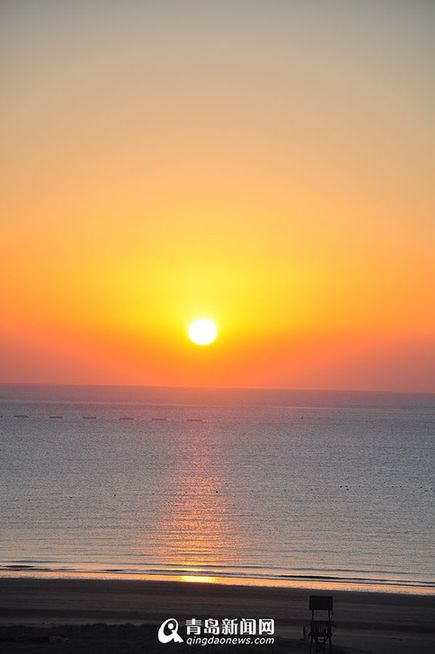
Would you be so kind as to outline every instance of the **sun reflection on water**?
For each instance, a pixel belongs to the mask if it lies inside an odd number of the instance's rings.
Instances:
[[[193,575],[181,575],[177,578],[181,581],[185,582],[208,583],[217,583],[217,578],[213,576],[203,576],[197,575],[191,574]]]
[[[232,505],[232,498],[228,490],[230,483],[223,464],[224,459],[217,450],[216,440],[211,445],[203,425],[188,430],[178,442],[177,449],[177,457],[178,472],[171,484],[171,492],[162,504],[158,527],[156,531],[158,542],[154,552],[158,561],[184,581],[214,582],[216,568],[238,565],[237,553],[242,544],[240,532]]]

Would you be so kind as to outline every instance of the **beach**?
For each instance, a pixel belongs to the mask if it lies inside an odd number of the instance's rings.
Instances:
[[[10,577],[0,579],[0,643],[2,652],[162,652],[170,651],[174,643],[161,645],[157,639],[158,626],[169,617],[176,617],[182,625],[187,618],[274,618],[277,638],[274,645],[206,647],[207,651],[228,652],[232,651],[309,652],[309,641],[301,641],[302,625],[309,622],[308,602],[310,594],[329,594],[327,587],[324,591],[304,589],[226,585],[190,582],[88,579],[47,579]],[[386,654],[433,653],[435,643],[435,596],[429,595],[334,590],[330,592],[334,599],[334,652]],[[179,652],[190,651],[195,648],[183,643],[176,646]]]

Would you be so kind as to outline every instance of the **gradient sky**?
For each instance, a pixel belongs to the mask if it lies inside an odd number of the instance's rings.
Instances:
[[[94,383],[199,386],[226,386],[435,391],[435,129],[435,3],[422,0],[312,1],[168,1],[2,0],[0,7],[1,124],[0,323],[0,382]],[[221,335],[213,346],[199,349],[185,337],[189,321],[203,314],[217,320]]]

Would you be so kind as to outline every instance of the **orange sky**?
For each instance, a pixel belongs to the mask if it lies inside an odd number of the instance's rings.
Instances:
[[[93,383],[200,386],[297,387],[435,391],[435,319],[434,80],[435,6],[430,3],[332,1],[319,6],[304,2],[159,2],[14,2],[8,0],[0,8],[0,56],[2,81],[0,262],[0,382]],[[213,346],[198,349],[185,336],[189,321],[204,314],[218,323],[221,335]]]

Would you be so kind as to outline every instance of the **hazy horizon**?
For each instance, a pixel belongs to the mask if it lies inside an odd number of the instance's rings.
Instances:
[[[381,396],[385,395],[404,396],[435,397],[435,392],[425,391],[398,391],[361,389],[351,388],[343,389],[337,388],[333,389],[285,387],[276,388],[268,387],[246,387],[190,386],[167,386],[132,384],[57,383],[41,382],[8,382],[0,381],[0,388],[13,388],[17,387],[23,389],[27,388],[46,389],[87,389],[118,390],[169,391],[180,391],[204,393],[210,392],[235,393],[240,392],[274,394],[314,395],[318,394],[331,395],[347,395],[352,396],[364,395]]]

